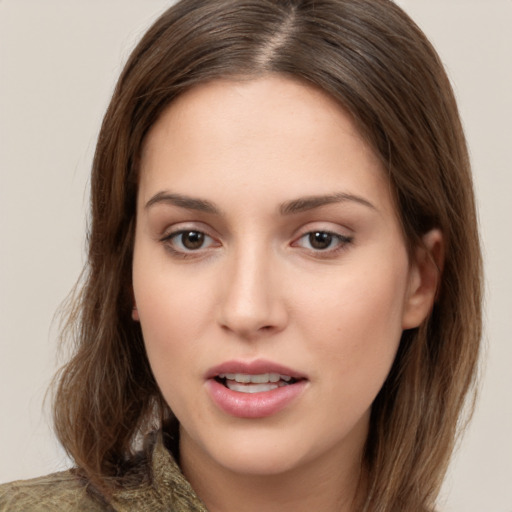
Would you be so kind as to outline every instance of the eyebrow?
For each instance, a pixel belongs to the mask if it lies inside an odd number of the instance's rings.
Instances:
[[[359,196],[347,193],[334,193],[336,194],[303,197],[283,203],[280,208],[280,213],[283,215],[289,215],[299,213],[320,207],[325,205],[348,202],[355,202],[376,211],[378,209],[369,201]]]
[[[378,210],[371,202],[357,195],[346,193],[336,193],[334,194],[302,197],[283,203],[279,209],[281,215],[291,215],[318,208],[325,205],[348,202],[355,202],[376,211]],[[145,206],[145,210],[157,204],[168,204],[188,209],[216,215],[222,215],[221,210],[213,203],[207,200],[169,192],[163,191],[152,196]]]
[[[180,194],[171,193],[163,191],[156,194],[145,204],[145,210],[157,204],[168,204],[177,206],[182,208],[199,211],[207,213],[220,215],[220,211],[214,204],[207,200],[196,198],[194,198]]]

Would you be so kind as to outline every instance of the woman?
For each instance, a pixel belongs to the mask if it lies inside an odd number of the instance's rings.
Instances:
[[[474,378],[480,335],[480,256],[467,151],[451,88],[435,52],[411,20],[391,2],[382,0],[276,1],[181,0],[154,24],[131,55],[117,86],[100,133],[92,174],[92,215],[88,263],[83,286],[71,312],[68,332],[76,336],[77,353],[60,375],[55,404],[55,426],[61,442],[76,462],[77,470],[2,487],[0,502],[5,510],[55,509],[84,510],[310,510],[365,511],[432,510],[456,436],[460,411]]]

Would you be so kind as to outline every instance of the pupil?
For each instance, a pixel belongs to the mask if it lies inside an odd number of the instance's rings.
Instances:
[[[320,250],[328,248],[331,244],[332,240],[332,235],[328,233],[322,232],[317,232],[309,234],[309,241],[312,247]]]
[[[182,242],[184,246],[188,249],[198,249],[203,245],[204,241],[204,235],[203,233],[191,231],[183,234],[182,237]]]

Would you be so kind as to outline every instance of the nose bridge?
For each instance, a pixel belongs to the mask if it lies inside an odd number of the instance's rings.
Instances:
[[[229,256],[227,264],[226,281],[223,287],[224,292],[221,305],[220,322],[222,326],[245,337],[249,337],[261,332],[276,331],[281,329],[286,321],[285,307],[279,285],[279,273],[276,267],[276,259],[271,248],[255,240],[242,244],[235,248]]]

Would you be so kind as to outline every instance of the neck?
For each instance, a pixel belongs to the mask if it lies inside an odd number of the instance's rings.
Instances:
[[[181,467],[185,475],[210,512],[233,512],[237,511],[254,512],[264,510],[268,512],[304,512],[314,510],[325,512],[354,512],[358,510],[365,493],[361,469],[362,450],[344,453],[342,458],[335,449],[326,456],[280,474],[264,475],[242,474],[234,472],[218,464],[199,449],[183,431],[180,440]]]

